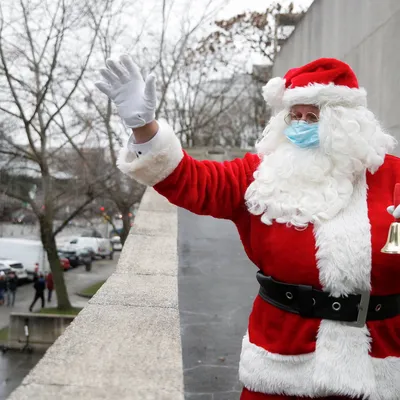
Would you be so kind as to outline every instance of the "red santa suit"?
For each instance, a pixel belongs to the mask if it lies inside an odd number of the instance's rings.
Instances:
[[[400,159],[387,154],[395,141],[382,131],[374,116],[366,107],[366,92],[358,87],[357,79],[349,66],[336,60],[323,59],[289,72],[284,79],[276,78],[269,82],[264,91],[266,100],[276,111],[257,147],[257,154],[247,154],[244,158],[225,162],[197,161],[184,152],[172,129],[160,121],[160,129],[148,152],[139,158],[127,148],[122,150],[118,167],[133,178],[154,188],[172,203],[198,214],[232,220],[235,224],[248,257],[265,275],[289,284],[306,285],[328,292],[339,301],[342,297],[363,291],[371,292],[372,297],[400,294],[400,256],[380,253],[393,219],[385,209],[393,203],[393,188],[400,180]],[[362,327],[355,327],[345,322],[304,317],[278,308],[257,296],[249,320],[248,330],[243,340],[239,372],[240,379],[244,386],[242,400],[297,398],[328,398],[338,396],[376,400],[400,400],[400,315],[381,320],[369,321]],[[296,149],[282,133],[284,116],[293,104],[312,104],[320,107],[319,149]]]

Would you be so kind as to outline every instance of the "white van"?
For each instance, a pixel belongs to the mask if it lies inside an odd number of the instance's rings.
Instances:
[[[17,239],[11,238],[0,238],[0,258],[4,258],[17,260],[22,264],[28,275],[28,279],[33,280],[34,274],[36,272],[41,272],[46,273],[50,271],[50,268],[47,255],[40,240]]]
[[[113,258],[113,248],[110,239],[91,237],[76,237],[71,239],[70,239],[68,243],[64,243],[61,250],[70,251],[75,251],[79,249],[84,249],[86,248],[92,250],[93,257],[97,256],[103,258],[103,259],[107,257],[111,259]]]

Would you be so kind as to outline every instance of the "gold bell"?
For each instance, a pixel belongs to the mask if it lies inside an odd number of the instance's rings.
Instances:
[[[390,254],[400,254],[400,220],[397,220],[391,224],[388,235],[387,241],[385,245],[380,252]],[[394,194],[394,201],[395,209],[400,203],[400,184],[396,184]]]

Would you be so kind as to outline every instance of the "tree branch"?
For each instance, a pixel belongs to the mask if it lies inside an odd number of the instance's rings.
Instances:
[[[57,234],[61,232],[69,223],[71,221],[83,211],[87,205],[88,205],[93,201],[93,197],[89,197],[89,198],[85,200],[85,202],[78,207],[70,214],[68,218],[64,220],[62,224],[53,232],[53,237],[55,238]]]

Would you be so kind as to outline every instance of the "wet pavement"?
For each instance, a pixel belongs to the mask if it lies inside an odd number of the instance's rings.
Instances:
[[[181,321],[185,392],[185,400],[239,400],[241,387],[238,381],[238,365],[242,338],[246,332],[249,313],[258,289],[255,275],[257,270],[245,254],[233,222],[219,220],[209,217],[201,217],[180,209],[178,213],[179,234],[178,238],[179,264],[179,302]]]
[[[18,387],[24,378],[42,357],[44,353],[35,352],[31,354],[23,353],[11,350],[4,353],[0,352],[0,400],[5,400],[10,395],[12,391]]]

